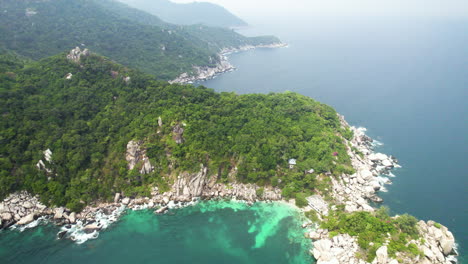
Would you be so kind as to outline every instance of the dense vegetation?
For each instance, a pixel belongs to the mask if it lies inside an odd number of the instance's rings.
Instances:
[[[174,3],[168,0],[118,0],[140,9],[145,10],[157,16],[170,23],[185,25],[202,24],[209,26],[230,28],[231,27],[235,27],[248,26],[245,22],[240,19],[221,6],[206,2],[198,2],[182,4],[178,3]]]
[[[144,8],[145,5],[141,5],[133,1],[128,4],[140,9],[131,8],[127,5],[110,0],[102,0],[95,2],[108,11],[113,13],[118,16],[126,19],[146,25],[161,27],[162,28],[181,35],[191,42],[199,46],[207,47],[209,49],[216,52],[224,48],[238,48],[247,45],[264,45],[282,42],[277,37],[273,36],[246,37],[230,29],[221,27],[223,25],[208,26],[200,24],[188,25],[176,25],[164,22],[157,17],[158,13],[154,8]]]
[[[0,44],[9,49],[29,58],[36,59],[45,58],[78,46],[87,47],[124,65],[136,68],[166,80],[173,79],[183,72],[191,72],[194,65],[207,66],[212,66],[220,60],[216,54],[220,48],[228,46],[235,46],[241,43],[247,44],[258,43],[258,38],[246,38],[228,29],[222,30],[214,29],[205,35],[192,28],[190,30],[177,26],[168,24],[149,14],[130,8],[123,4],[108,0],[70,0],[42,1],[26,0],[22,1],[10,0],[3,0],[2,5],[2,16],[0,16]],[[279,41],[269,37],[261,41]],[[213,43],[213,39],[222,40],[222,43]]]
[[[334,211],[322,222],[321,227],[329,230],[332,237],[338,234],[348,234],[352,236],[357,236],[359,245],[362,250],[361,256],[369,262],[372,262],[376,255],[376,250],[389,240],[387,247],[389,255],[394,258],[396,253],[400,252],[415,256],[421,254],[415,243],[408,243],[412,239],[419,240],[419,232],[416,225],[417,219],[407,214],[391,218],[388,213],[388,208],[381,206],[375,213],[365,212],[364,211],[347,214],[340,210]]]
[[[262,95],[258,94],[238,95],[231,93],[216,93],[208,88],[168,84],[141,73],[133,71],[95,55],[83,58],[79,65],[66,59],[64,53],[21,68],[16,64],[2,69],[1,77],[9,71],[8,78],[3,78],[0,93],[1,118],[0,123],[0,198],[17,189],[25,189],[41,195],[43,202],[66,206],[76,210],[95,199],[110,199],[115,192],[123,191],[127,195],[148,194],[150,185],[155,184],[167,188],[171,176],[183,171],[198,171],[200,163],[208,166],[211,174],[216,175],[221,182],[229,182],[228,174],[234,167],[238,168],[237,181],[279,186],[287,190],[290,197],[300,193],[313,191],[317,174],[305,174],[304,170],[314,168],[317,173],[331,172],[336,174],[352,170],[345,146],[341,137],[339,121],[334,110],[307,97],[292,93]],[[137,170],[128,171],[125,156],[127,142],[133,139],[143,141],[156,172],[149,175],[140,175]],[[36,163],[44,158],[43,151],[49,148],[53,152],[52,163],[46,165],[52,172],[36,169]],[[176,144],[172,131],[175,125],[184,126],[184,144]],[[289,169],[288,161],[292,158],[298,159],[295,169]],[[70,72],[74,76],[69,81],[64,77]],[[127,84],[122,78],[130,76],[132,80]],[[158,127],[158,117],[163,120],[163,127]]]

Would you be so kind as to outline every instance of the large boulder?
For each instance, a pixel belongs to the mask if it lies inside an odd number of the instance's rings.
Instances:
[[[120,193],[116,193],[114,197],[114,203],[118,203],[118,202],[120,199],[121,194]]]
[[[127,205],[130,203],[130,198],[126,197],[122,199],[122,204]]]
[[[25,201],[27,202],[24,202],[22,206],[27,209],[30,209],[34,207],[34,205],[29,201]]]
[[[71,224],[74,224],[76,221],[76,214],[77,213],[73,212],[69,215],[68,219]]]
[[[17,223],[17,224],[22,225],[26,225],[34,221],[35,215],[36,214],[32,213],[20,219]]]
[[[328,239],[323,239],[317,241],[313,243],[313,252],[314,258],[318,260],[319,261],[329,261],[333,259],[333,254],[332,256],[331,250],[332,242]]]
[[[453,250],[454,244],[455,244],[455,240],[453,234],[449,231],[447,231],[440,241],[440,245],[442,249],[444,255],[446,255],[450,254]]]
[[[377,181],[373,181],[372,180],[371,185],[375,191],[377,191],[381,189],[381,186],[379,182]]]
[[[87,225],[83,228],[83,230],[86,234],[93,233],[95,231],[99,231],[101,228],[101,226],[100,226],[95,223]]]
[[[376,252],[376,259],[378,264],[387,264],[388,260],[388,257],[387,246],[381,246]]]
[[[52,218],[56,219],[60,219],[63,218],[64,210],[64,208],[62,207],[58,207],[60,208],[55,208],[54,213],[54,217]]]
[[[423,245],[421,248],[425,256],[431,260],[435,260],[435,256],[433,251],[429,248],[427,246]]]
[[[373,177],[373,175],[371,171],[364,169],[362,171],[361,169],[358,173],[361,178],[367,181],[371,180]]]
[[[394,166],[392,162],[389,160],[387,159],[382,161],[382,165],[388,168],[390,168]]]
[[[143,146],[143,142],[132,140],[128,142],[127,146],[126,159],[128,163],[128,169],[130,170],[134,169],[136,165],[141,164],[142,164],[141,167],[137,168],[141,174],[145,174],[150,173],[154,170],[154,168],[151,164],[148,157],[146,155],[146,150]]]
[[[11,213],[7,212],[6,213],[2,213],[1,215],[1,219],[5,221],[9,221],[13,219],[13,217]]]

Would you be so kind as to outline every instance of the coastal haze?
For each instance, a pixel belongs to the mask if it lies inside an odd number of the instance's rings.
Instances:
[[[366,127],[370,136],[384,144],[376,150],[397,156],[402,167],[394,172],[393,185],[387,186],[387,191],[380,195],[395,214],[409,213],[425,220],[431,219],[447,225],[456,237],[460,253],[459,263],[467,263],[468,214],[466,204],[468,198],[466,173],[468,166],[466,162],[468,126],[467,122],[468,74],[468,1],[378,1],[327,1],[294,1],[295,5],[286,8],[286,1],[270,1],[266,6],[261,0],[250,4],[245,1],[220,1],[213,1],[225,5],[253,26],[240,32],[250,36],[259,33],[277,35],[290,46],[283,49],[263,49],[230,55],[230,61],[238,70],[201,84],[219,91],[234,91],[238,93],[260,93],[294,91],[311,97],[334,107],[353,125]],[[252,16],[252,10],[260,10],[264,16]]]
[[[255,25],[260,21],[267,19],[271,22],[286,22],[281,19],[287,19],[287,21],[296,20],[300,21],[307,18],[330,17],[339,20],[348,17],[380,17],[384,16],[393,17],[445,17],[449,18],[458,17],[466,17],[468,14],[468,3],[463,0],[385,0],[378,1],[372,0],[355,0],[351,1],[343,0],[243,0],[208,0],[203,2],[209,2],[221,5],[248,22]],[[182,3],[190,3],[194,0],[173,0],[173,2]]]

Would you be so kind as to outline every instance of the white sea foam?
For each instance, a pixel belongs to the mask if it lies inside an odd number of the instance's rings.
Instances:
[[[67,231],[67,237],[74,241],[78,244],[81,244],[85,242],[90,239],[96,239],[99,235],[100,234],[96,231],[91,232],[93,233],[88,233],[84,232],[83,228],[84,228],[83,222],[79,219],[76,224],[71,226],[71,228],[67,229],[66,227],[62,227],[60,232]]]
[[[375,147],[383,146],[384,144],[384,143],[377,140],[373,139],[372,145]]]
[[[376,171],[380,173],[381,172],[382,172],[387,168],[384,166],[380,166],[380,165],[376,167]]]
[[[140,205],[135,205],[132,209],[133,211],[144,210],[149,208],[149,205],[145,203],[146,204]]]
[[[381,175],[381,176],[376,177],[377,180],[381,187],[380,190],[382,192],[388,192],[388,189],[384,186],[387,184],[391,184],[390,178],[389,180],[388,178]]]
[[[90,239],[96,239],[99,235],[99,231],[94,231],[90,233],[86,233],[84,230],[85,225],[82,220],[78,220],[77,223],[68,228],[66,226],[62,227],[60,232],[67,231],[67,237],[74,241],[78,244],[81,244],[85,242]],[[122,206],[113,211],[110,215],[106,215],[100,210],[96,213],[94,218],[95,222],[94,224],[98,226],[103,230],[109,227],[113,223],[117,221],[122,213],[126,208],[123,204]]]
[[[27,229],[33,228],[43,224],[46,224],[48,221],[48,217],[46,216],[42,216],[37,219],[26,225],[21,225],[15,224],[9,227],[10,230],[18,230],[18,231],[22,232]]]
[[[386,177],[382,176],[378,176],[377,179],[377,180],[381,185],[388,184],[391,182],[390,179],[389,179]]]
[[[46,224],[48,221],[48,217],[46,216],[42,216],[32,222],[26,225],[22,226],[21,226],[17,229],[21,232],[22,232],[27,229],[37,227],[39,225]]]
[[[458,263],[458,259],[457,256],[459,255],[458,248],[459,247],[458,243],[455,242],[454,245],[453,250],[455,253],[455,255],[450,255],[446,257],[447,260],[453,263]]]

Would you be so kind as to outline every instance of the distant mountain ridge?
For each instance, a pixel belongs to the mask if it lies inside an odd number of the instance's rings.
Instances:
[[[186,25],[203,24],[209,26],[231,28],[247,26],[247,23],[230,12],[222,6],[206,2],[180,3],[175,3],[168,0],[118,0],[136,8],[143,10],[159,17],[165,21],[176,24]]]
[[[223,48],[237,48],[247,45],[259,45],[279,43],[279,39],[271,36],[252,38],[248,38],[228,29],[194,26],[182,26],[166,23],[157,17],[113,0],[66,0],[46,1],[26,0],[22,1],[10,0],[2,0],[0,23],[0,45],[25,57],[37,60],[68,50],[77,46],[86,47],[121,64],[141,70],[154,75],[160,79],[171,80],[183,73],[192,73],[195,66],[215,67],[220,61],[218,54]]]

